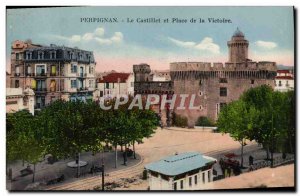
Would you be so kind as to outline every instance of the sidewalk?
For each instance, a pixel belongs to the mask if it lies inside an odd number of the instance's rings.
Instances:
[[[80,153],[80,160],[89,162],[86,166],[80,168],[80,172],[81,174],[80,179],[76,177],[77,172],[77,168],[71,168],[67,166],[67,163],[75,160],[71,158],[59,160],[53,164],[49,164],[46,160],[36,165],[35,182],[45,183],[49,180],[60,177],[63,173],[65,179],[61,184],[67,183],[81,179],[88,178],[94,175],[88,173],[93,165],[102,166],[102,157],[104,158],[105,172],[106,173],[123,169],[134,165],[140,162],[140,157],[137,153],[136,156],[137,160],[132,157],[128,157],[127,162],[127,166],[123,166],[123,153],[118,150],[118,159],[117,168],[115,168],[115,151],[110,151],[112,152],[98,153],[93,156],[91,152]],[[32,184],[32,174],[22,177],[20,175],[20,170],[21,170],[27,167],[27,164],[22,165],[22,161],[18,161],[9,165],[8,168],[11,167],[13,170],[13,179],[12,183],[7,179],[7,189],[12,190],[23,190],[30,184]],[[33,169],[33,164],[29,166]]]

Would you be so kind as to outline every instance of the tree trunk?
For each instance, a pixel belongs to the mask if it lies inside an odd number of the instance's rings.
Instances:
[[[267,160],[271,159],[270,158],[269,153],[269,146],[267,146],[266,149]]]
[[[76,163],[77,161],[77,178],[81,177],[80,176],[80,153],[78,153],[77,157],[75,158],[77,158]]]
[[[136,159],[135,146],[135,141],[133,141],[133,158]]]
[[[121,145],[121,152],[123,152],[123,145]]]
[[[33,172],[32,183],[36,182],[35,181],[35,171],[36,169],[35,168],[36,164],[33,164]]]
[[[117,145],[115,145],[115,168],[117,168]]]
[[[241,149],[241,168],[243,168],[243,153],[244,143],[242,139],[242,143],[241,146],[242,144]]]

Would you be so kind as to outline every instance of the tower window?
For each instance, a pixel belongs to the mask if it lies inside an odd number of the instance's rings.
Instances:
[[[227,80],[227,78],[220,78],[219,81],[221,83],[228,83]]]
[[[221,87],[220,90],[220,96],[227,96],[227,88],[225,87]]]
[[[19,80],[15,80],[15,88],[19,88]]]
[[[254,84],[254,80],[251,80],[251,84]]]

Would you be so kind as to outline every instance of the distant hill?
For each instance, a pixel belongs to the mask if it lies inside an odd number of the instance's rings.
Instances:
[[[280,70],[289,70],[294,69],[294,66],[278,65],[277,64],[277,69]]]

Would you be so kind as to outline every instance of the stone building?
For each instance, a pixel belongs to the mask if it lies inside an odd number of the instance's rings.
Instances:
[[[206,62],[178,62],[170,63],[170,71],[171,81],[163,82],[157,82],[149,81],[150,66],[146,64],[134,65],[133,69],[136,76],[135,87],[135,93],[145,94],[156,93],[164,93],[173,95],[169,98],[178,97],[182,94],[187,94],[190,96],[186,99],[184,107],[187,109],[179,110],[175,109],[180,105],[180,99],[176,99],[174,110],[175,113],[184,116],[188,118],[189,126],[193,126],[201,115],[216,121],[221,108],[228,103],[238,99],[242,93],[250,88],[266,84],[274,88],[275,83],[274,80],[276,75],[277,67],[275,62],[264,61],[256,62],[248,59],[248,48],[249,44],[244,35],[238,28],[234,33],[230,41],[227,42],[229,53],[229,59],[225,64],[218,62],[214,63]],[[188,109],[189,105],[191,99],[193,94],[195,94],[194,106],[198,106],[198,109]]]
[[[57,46],[53,44],[49,46],[34,45],[34,44],[17,40],[13,42],[11,56],[11,87],[20,88],[24,89],[28,87],[33,88],[35,95],[35,108],[39,109],[50,103],[52,101],[58,99],[70,100],[79,99],[83,100],[92,99],[95,88],[95,78],[94,73],[96,64],[94,60],[93,52],[83,50],[76,48],[71,48],[63,46]]]
[[[167,95],[167,99],[171,99],[173,94],[174,94],[173,87],[173,82],[171,81],[153,81],[153,76],[151,73],[150,65],[144,63],[142,64],[133,65],[134,79],[134,93],[136,94],[140,94],[143,96],[145,96],[149,94],[156,94],[160,96],[160,101],[161,101],[163,95]],[[160,104],[161,106],[161,102],[157,104],[153,105],[153,109],[160,117],[162,121],[161,123],[165,126],[170,125],[171,121],[171,116],[172,110],[169,109],[169,105],[167,103],[165,108],[161,110]]]

